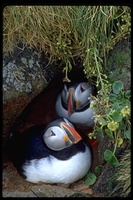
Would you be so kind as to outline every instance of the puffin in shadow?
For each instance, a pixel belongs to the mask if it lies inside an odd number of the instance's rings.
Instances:
[[[50,183],[63,183],[65,184],[72,183],[83,178],[87,173],[91,167],[92,161],[91,151],[89,146],[83,142],[81,137],[75,129],[73,125],[65,118],[58,118],[50,122],[46,125],[40,125],[32,127],[26,130],[22,133],[18,132],[14,133],[8,142],[6,146],[6,151],[8,156],[18,171],[27,181],[35,183],[41,182]]]
[[[94,110],[91,108],[92,102],[93,104],[92,95],[96,95],[96,88],[90,83],[86,81],[80,81],[80,82],[64,84],[64,87],[60,93],[58,94],[55,106],[56,110],[57,113],[59,117],[64,117],[66,118],[77,127],[82,128],[90,128],[94,126]]]

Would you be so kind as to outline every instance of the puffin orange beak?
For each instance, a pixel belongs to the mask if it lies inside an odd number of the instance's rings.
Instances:
[[[75,100],[74,95],[74,89],[72,89],[69,91],[68,100],[68,116],[69,116],[75,112],[73,111],[75,111],[77,106],[81,103],[79,100]]]
[[[66,132],[66,136],[64,138],[65,141],[71,140],[70,141],[75,144],[79,142],[79,141],[83,139],[81,137],[76,130],[67,124],[66,123],[62,123],[62,127],[65,131]]]

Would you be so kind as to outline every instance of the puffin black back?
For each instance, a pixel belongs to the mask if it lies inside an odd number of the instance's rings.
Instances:
[[[27,158],[30,160],[34,158],[35,157],[44,157],[48,155],[47,153],[45,154],[44,155],[43,144],[43,140],[42,138],[43,132],[45,125],[37,125],[39,126],[32,127],[28,129],[24,132],[23,133],[15,132],[13,134],[6,144],[5,148],[5,152],[9,158],[13,163],[16,167],[17,167],[23,163]],[[35,148],[36,147],[38,148]]]

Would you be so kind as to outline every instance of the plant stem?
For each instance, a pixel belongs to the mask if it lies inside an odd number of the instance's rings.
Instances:
[[[117,146],[118,134],[117,135],[116,131],[114,131],[115,139],[115,144],[113,152],[114,156],[116,151]],[[118,133],[119,133],[119,132],[118,131]]]
[[[95,53],[94,54],[96,64],[97,72],[98,72],[98,76],[100,80],[102,90],[104,91],[103,88],[103,82],[100,71],[98,65],[97,57]]]

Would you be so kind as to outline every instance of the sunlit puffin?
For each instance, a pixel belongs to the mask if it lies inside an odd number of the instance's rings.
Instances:
[[[68,87],[65,83],[63,89],[59,94],[57,97],[56,104],[55,103],[56,111],[59,117],[63,117],[67,118],[70,122],[79,127],[93,127],[94,125],[94,109],[93,111],[90,107],[93,101],[92,100],[91,95],[95,95],[95,88],[93,85],[86,81],[86,82],[81,81],[81,82],[72,83],[68,84]]]
[[[46,125],[39,125],[28,129],[22,133],[16,133],[12,136],[7,145],[7,149],[8,155],[11,160],[18,171],[26,180],[35,183],[41,182],[52,183],[62,183],[66,184],[71,183],[83,178],[87,173],[91,166],[92,162],[92,158],[90,149],[88,145],[83,142],[81,136],[77,132],[74,127],[67,119],[63,118],[58,118],[52,121]]]

